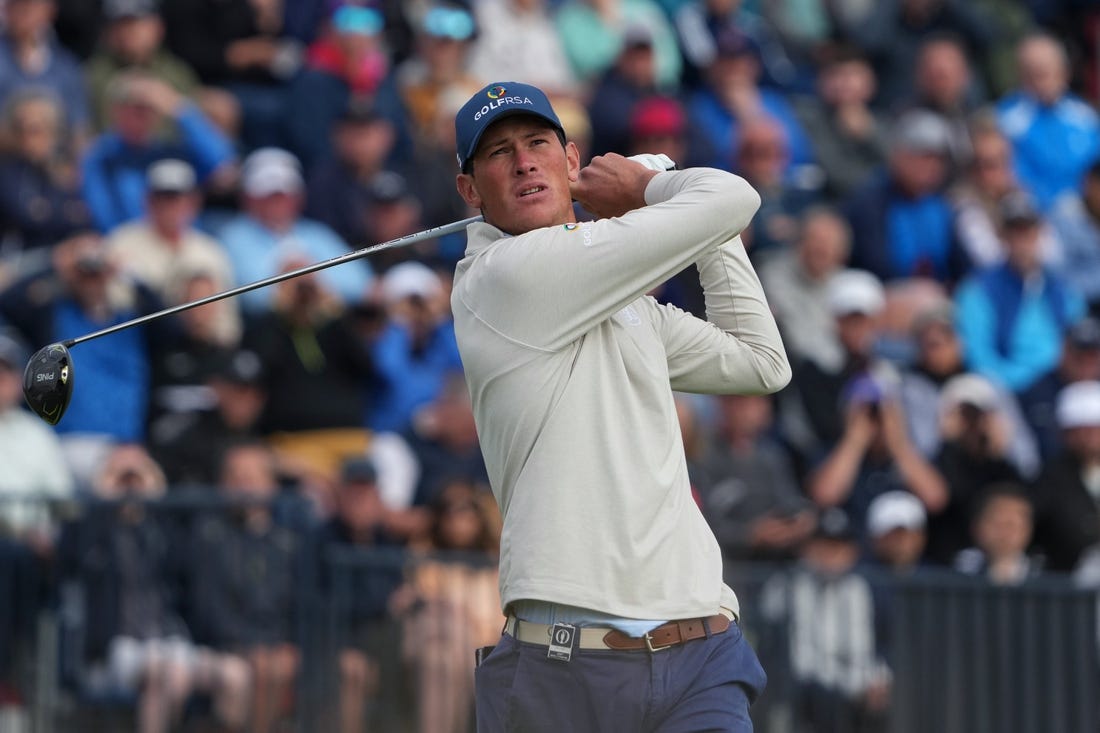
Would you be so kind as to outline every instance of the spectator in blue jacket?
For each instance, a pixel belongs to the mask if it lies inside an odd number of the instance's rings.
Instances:
[[[9,0],[3,7],[3,34],[0,38],[0,102],[6,100],[12,91],[22,86],[33,85],[49,87],[63,101],[65,108],[65,121],[82,137],[87,134],[89,123],[89,108],[83,72],[75,56],[57,42],[52,29],[52,25],[57,9],[55,0]]]
[[[53,268],[18,281],[0,295],[0,319],[12,325],[27,342],[37,347],[88,333],[161,309],[161,301],[145,286],[123,278],[108,257],[102,241],[96,234],[80,234],[56,246]],[[158,319],[146,327],[127,329],[80,346],[78,383],[63,421],[56,426],[67,458],[78,482],[88,483],[100,460],[115,443],[142,442],[145,436],[145,422],[150,380],[150,351],[164,347],[177,331],[172,319]]]
[[[761,65],[759,48],[752,39],[735,28],[726,27],[716,37],[716,55],[706,72],[707,85],[692,94],[688,102],[689,115],[711,149],[711,166],[728,170],[738,141],[740,128],[746,119],[766,115],[779,121],[786,132],[790,153],[788,172],[815,162],[812,145],[796,116],[794,108],[784,95],[776,90],[760,86]]]
[[[1049,218],[1062,245],[1063,259],[1060,269],[1064,276],[1078,288],[1094,312],[1100,312],[1100,157],[1087,168],[1077,191],[1063,193],[1055,202]]]
[[[413,417],[419,408],[433,401],[441,392],[448,374],[462,369],[454,333],[454,327],[442,282],[438,275],[425,265],[410,261],[399,264],[388,270],[382,282],[382,294],[389,316],[386,325],[371,348],[376,367],[381,377],[380,393],[370,403],[368,426],[377,431],[404,432],[411,428]]]
[[[999,124],[1013,144],[1018,174],[1025,186],[1035,194],[1042,209],[1046,211],[1059,194],[1077,189],[1083,173],[1100,152],[1100,118],[1090,105],[1069,91],[1070,68],[1065,49],[1059,40],[1041,32],[1025,38],[1017,48],[1017,64],[1020,88],[1000,101],[998,107]]]
[[[956,238],[952,209],[943,191],[949,172],[950,130],[941,117],[924,110],[915,110],[902,114],[891,128],[887,166],[846,200],[843,207],[853,233],[850,265],[870,271],[884,281],[915,277],[928,277],[944,283],[953,282],[964,274],[970,262]]]
[[[236,279],[242,284],[273,276],[284,270],[284,265],[292,259],[305,264],[347,254],[350,250],[347,244],[326,225],[302,216],[305,189],[299,161],[290,153],[279,148],[263,148],[248,155],[242,166],[242,212],[226,223],[217,234],[229,253]],[[357,260],[318,273],[321,282],[347,303],[357,302],[366,296],[373,278],[372,268],[363,260]],[[241,296],[242,309],[247,317],[270,311],[274,289],[260,289]]]
[[[146,170],[151,163],[166,158],[182,158],[194,167],[202,184],[223,170],[234,158],[232,144],[196,106],[164,82],[141,71],[133,70],[118,75],[107,88],[112,127],[91,144],[83,160],[83,190],[95,223],[103,232],[144,215],[146,196]],[[161,134],[165,120],[174,121],[178,139],[171,139]]]
[[[1037,252],[1042,216],[1032,196],[1019,192],[1005,197],[1001,205],[1000,224],[1006,258],[1004,263],[981,269],[968,276],[955,292],[959,332],[963,340],[967,364],[973,370],[1001,382],[1014,391],[1022,392],[1059,361],[1064,334],[1085,313],[1084,299],[1067,282],[1041,263]]]

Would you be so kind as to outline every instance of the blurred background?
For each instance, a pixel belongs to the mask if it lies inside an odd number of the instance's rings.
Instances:
[[[546,89],[580,154],[665,152],[682,166],[711,166],[741,174],[762,194],[762,207],[743,238],[782,330],[795,378],[775,397],[676,395],[694,496],[724,550],[726,580],[741,598],[741,621],[771,677],[753,712],[758,730],[767,732],[1094,731],[1100,728],[1097,597],[1100,580],[1100,9],[1085,0],[373,0],[0,0],[0,732],[99,731],[376,731],[461,733],[472,729],[473,649],[498,639],[502,621],[495,568],[500,522],[482,460],[448,307],[452,272],[466,245],[461,234],[359,260],[89,342],[73,350],[78,385],[64,421],[50,428],[22,407],[21,369],[38,347],[472,214],[456,194],[453,115],[470,94],[488,83],[517,79]],[[706,315],[692,267],[650,293],[661,302]]]

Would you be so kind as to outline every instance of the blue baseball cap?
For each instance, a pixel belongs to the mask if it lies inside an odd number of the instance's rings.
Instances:
[[[507,116],[527,114],[542,118],[563,133],[563,127],[544,92],[534,86],[513,81],[491,83],[473,95],[458,112],[455,119],[457,158],[460,169],[464,170],[468,161],[475,153],[481,137],[491,124]]]

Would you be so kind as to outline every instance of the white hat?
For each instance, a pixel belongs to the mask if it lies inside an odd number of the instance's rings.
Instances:
[[[882,311],[885,305],[885,291],[879,279],[871,273],[863,270],[847,269],[836,273],[830,280],[827,289],[827,301],[830,312],[835,316],[859,313],[865,315],[875,315]]]
[[[896,490],[883,493],[874,499],[869,506],[867,522],[869,535],[876,538],[896,529],[901,528],[914,530],[923,529],[926,523],[926,512],[919,499],[908,491]]]
[[[1100,426],[1100,381],[1081,381],[1072,383],[1061,390],[1057,397],[1056,410],[1056,418],[1059,427],[1063,429],[1093,426]]]
[[[418,296],[424,298],[430,298],[438,296],[442,291],[442,284],[438,275],[430,268],[418,262],[408,261],[394,266],[385,273],[382,282],[382,291],[387,302],[392,303],[397,302],[411,296]]]
[[[974,373],[963,373],[950,378],[944,385],[941,392],[941,405],[945,408],[966,404],[972,405],[984,411],[989,411],[997,409],[999,405],[998,393],[991,382],[981,375]]]
[[[302,190],[304,183],[301,172],[301,166],[297,158],[291,153],[282,149],[269,147],[256,150],[247,157],[242,165],[242,188],[248,196],[261,197],[277,193],[296,193]]]
[[[194,168],[187,162],[177,159],[163,159],[155,162],[147,169],[146,178],[148,190],[154,193],[186,193],[195,189],[197,182]]]

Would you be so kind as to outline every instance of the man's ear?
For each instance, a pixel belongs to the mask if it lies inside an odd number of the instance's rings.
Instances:
[[[566,149],[568,168],[568,180],[572,183],[577,182],[579,178],[580,164],[580,153],[578,148],[573,141],[566,142]]]
[[[456,187],[458,192],[465,202],[471,207],[479,210],[482,208],[480,195],[477,191],[472,175],[464,173],[459,173],[456,178]]]

